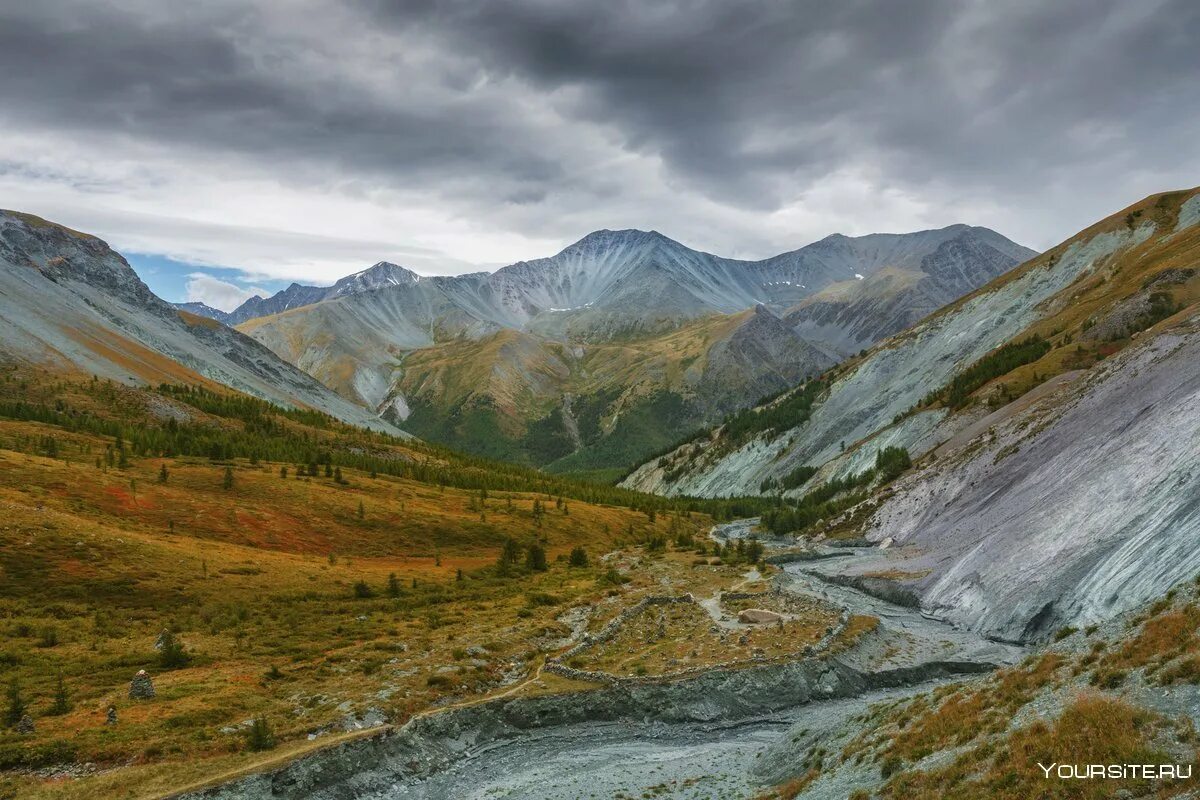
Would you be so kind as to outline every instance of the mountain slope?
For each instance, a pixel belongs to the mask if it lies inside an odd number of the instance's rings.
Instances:
[[[554,468],[623,468],[688,433],[843,358],[846,349],[777,313],[832,282],[902,270],[915,279],[890,291],[889,306],[854,304],[821,330],[846,329],[856,341],[870,342],[928,312],[938,299],[957,297],[1016,264],[1031,252],[986,229],[958,226],[912,234],[830,238],[762,262],[735,261],[692,250],[657,233],[627,230],[594,232],[553,257],[515,264],[495,272],[374,283],[374,290],[348,292],[278,314],[249,320],[238,327],[348,398],[384,412],[420,435],[480,453],[546,464],[566,458]],[[595,437],[579,435],[576,408]],[[304,297],[281,294],[264,303],[290,303]],[[687,360],[687,369],[667,366]]]
[[[452,443],[471,452],[549,465],[552,470],[620,468],[670,444],[679,436],[744,405],[748,398],[772,393],[833,364],[832,359],[803,340],[762,306],[739,314],[708,316],[663,335],[605,343],[565,343],[506,328],[479,339],[459,339],[409,353],[396,369],[393,395],[386,407],[403,418],[404,427],[420,437]]]
[[[375,415],[341,397],[250,338],[215,321],[176,308],[155,296],[121,257],[100,240],[29,215],[0,210],[0,339],[4,356],[17,361],[63,369],[75,369],[125,382],[205,382],[204,378],[288,406],[318,409],[346,421],[379,429],[395,430]]]
[[[836,283],[811,296],[786,313],[785,318],[805,338],[823,345],[844,356],[850,355],[881,340],[910,327],[926,316],[1002,274],[1014,264],[1034,256],[1034,252],[1018,246],[987,229],[969,229],[970,234],[946,240],[913,264],[900,259],[860,279]]]
[[[1175,235],[1174,226],[1194,226],[1194,192],[1154,196],[1101,222],[873,350],[866,357],[837,371],[808,418],[796,426],[760,432],[744,442],[718,433],[637,470],[626,480],[628,485],[661,492],[711,496],[756,493],[765,480],[779,479],[802,466],[824,467],[815,480],[864,470],[884,446],[902,446],[919,455],[980,415],[976,408],[957,414],[943,404],[926,405],[927,395],[946,385],[955,375],[1001,346],[1035,333],[1054,341],[1053,366],[1038,371],[1043,376],[1064,370],[1069,360],[1093,357],[1108,343],[1097,340],[1091,328],[1114,317],[1121,331],[1156,308],[1152,295],[1164,293],[1142,283],[1151,268],[1166,256],[1146,254]]]

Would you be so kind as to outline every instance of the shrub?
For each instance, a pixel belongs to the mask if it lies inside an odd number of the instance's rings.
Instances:
[[[584,567],[588,566],[588,557],[585,549],[581,546],[576,546],[571,551],[568,564],[572,567]]]
[[[1057,631],[1054,636],[1054,641],[1057,642],[1067,638],[1077,632],[1077,629],[1071,626],[1064,626]]]

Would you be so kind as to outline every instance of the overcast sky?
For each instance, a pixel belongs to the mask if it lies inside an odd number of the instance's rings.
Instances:
[[[654,228],[693,247],[730,256],[757,258],[798,247],[833,232],[905,231],[962,222],[989,226],[1028,246],[1042,249],[1151,192],[1200,184],[1200,2],[1062,0],[1030,2],[831,2],[439,0],[294,0],[286,2],[40,0],[0,4],[0,206],[29,211],[99,235],[130,257],[155,289],[171,300],[200,299],[230,308],[249,292],[296,280],[322,284],[386,258],[428,274],[461,272],[550,254],[596,228]]]

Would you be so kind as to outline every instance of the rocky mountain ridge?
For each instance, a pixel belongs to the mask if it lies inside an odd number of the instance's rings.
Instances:
[[[807,247],[758,262],[736,261],[693,250],[654,231],[596,231],[551,257],[513,264],[494,273],[406,280],[369,291],[356,291],[243,323],[239,328],[350,399],[376,409],[424,437],[491,456],[548,464],[597,445],[604,453],[588,452],[563,463],[573,468],[623,468],[682,435],[826,368],[855,350],[838,336],[813,335],[782,315],[799,301],[823,288],[870,281],[876,274],[902,269],[911,281],[882,287],[883,308],[864,303],[845,307],[835,325],[854,326],[854,343],[869,343],[926,313],[936,299],[958,295],[1015,265],[1031,252],[986,229],[957,225],[939,230],[858,237],[831,236]],[[591,443],[576,436],[575,408],[592,419],[582,427],[600,432]],[[615,433],[624,443],[601,443]],[[279,303],[305,299],[297,292]],[[504,441],[492,447],[496,431]]]
[[[290,407],[307,407],[324,411],[345,421],[395,433],[396,429],[366,410],[342,398],[249,337],[216,322],[175,307],[155,296],[123,258],[99,239],[20,212],[0,211],[0,337],[6,358],[56,369],[76,370],[128,383],[218,383]]]

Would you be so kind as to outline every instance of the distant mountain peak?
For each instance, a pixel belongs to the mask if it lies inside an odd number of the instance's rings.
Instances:
[[[365,292],[390,286],[408,285],[419,282],[420,276],[408,269],[387,261],[380,261],[371,267],[343,278],[336,282],[322,299],[326,299]]]

